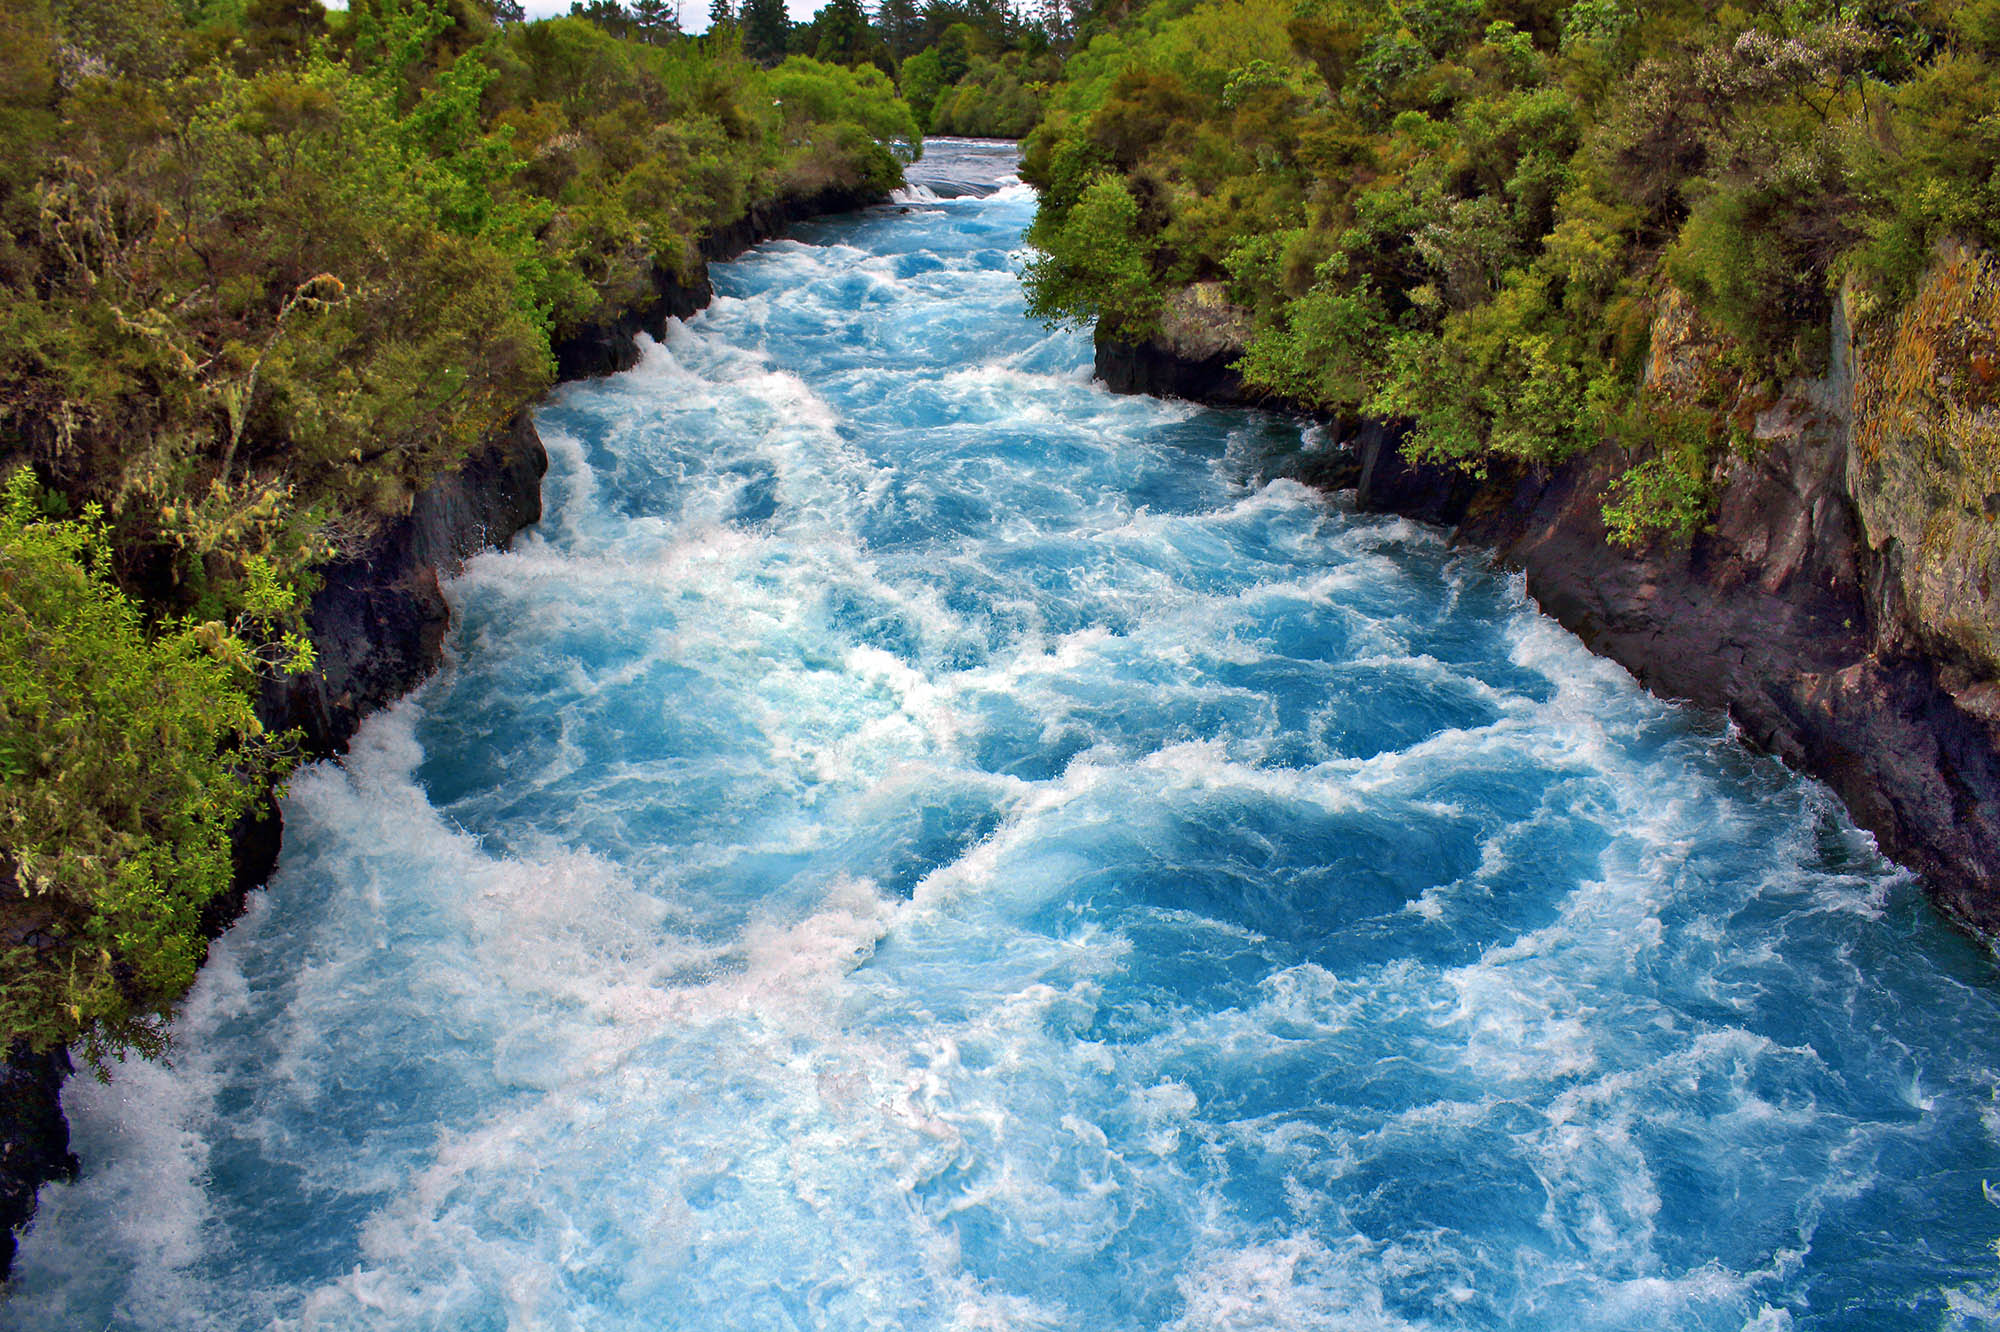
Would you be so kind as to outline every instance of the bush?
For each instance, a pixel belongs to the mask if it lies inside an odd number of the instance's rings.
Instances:
[[[1602,514],[1611,542],[1632,551],[1660,541],[1690,541],[1708,522],[1712,509],[1712,498],[1706,475],[1695,473],[1677,456],[1652,457],[1625,472],[1610,484]]]
[[[497,28],[466,0],[370,0],[329,16],[314,4],[195,0],[12,0],[0,6],[0,460],[29,459],[60,498],[45,499],[26,469],[6,482],[0,529],[0,1043],[151,1049],[202,953],[200,907],[230,882],[228,830],[284,766],[250,709],[259,673],[308,664],[298,592],[341,547],[353,550],[549,383],[551,338],[653,298],[660,269],[685,274],[701,236],[787,189],[889,189],[901,172],[885,141],[914,140],[914,122],[881,73],[792,61],[767,77],[726,42],[630,43],[575,19]]]
[[[1637,402],[1653,297],[1671,281],[1744,350],[1735,391],[1818,367],[1827,350],[1832,294],[1844,279],[1880,303],[1848,302],[1862,325],[1907,300],[1944,240],[2000,248],[2000,0],[1864,6],[1588,3],[1484,6],[1471,0],[1255,0],[1251,3],[1157,0],[1102,29],[1071,61],[1024,153],[1023,176],[1043,190],[1034,238],[1046,252],[1029,270],[1036,309],[1132,331],[1154,291],[1226,276],[1256,329],[1240,368],[1252,383],[1309,406],[1392,416],[1409,424],[1411,448],[1478,469],[1496,461],[1544,465],[1577,455]],[[1611,504],[1628,536],[1686,530],[1705,501],[1701,468],[1644,462]],[[1094,225],[1072,222],[1091,198]]]
[[[788,123],[845,123],[861,127],[881,145],[902,143],[913,152],[921,145],[921,134],[908,106],[898,96],[888,76],[871,64],[854,68],[828,64],[804,56],[789,57],[767,76],[770,93],[782,102]]]
[[[220,623],[175,622],[149,634],[135,605],[110,582],[108,533],[96,509],[68,522],[43,516],[33,476],[23,468],[11,476],[0,499],[0,850],[0,1044],[42,1049],[83,1040],[93,1059],[130,1047],[153,1052],[163,1043],[162,1024],[204,955],[200,907],[231,884],[230,829],[264,792],[281,765],[281,751],[262,735],[253,711],[248,646]]]
[[[1369,287],[1351,290],[1321,287],[1282,307],[1280,322],[1258,330],[1239,366],[1247,383],[1304,403],[1339,412],[1354,412],[1373,394],[1383,375],[1387,342],[1392,331],[1379,298]]]
[[[1085,325],[1098,320],[1106,332],[1135,337],[1149,330],[1160,309],[1161,294],[1151,277],[1146,247],[1137,234],[1138,205],[1122,180],[1107,173],[1092,181],[1046,244],[1040,236],[1033,237],[1045,249],[1029,261],[1024,275],[1030,314],[1049,322]]]
[[[1636,404],[1619,425],[1629,450],[1651,454],[1611,482],[1601,511],[1611,543],[1635,551],[1658,542],[1686,543],[1707,526],[1713,514],[1714,494],[1710,478],[1722,445],[1724,423],[1703,410]]]

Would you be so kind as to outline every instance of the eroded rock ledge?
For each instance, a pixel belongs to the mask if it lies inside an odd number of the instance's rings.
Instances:
[[[1758,448],[1720,468],[1716,521],[1690,543],[1628,553],[1608,543],[1601,513],[1606,488],[1628,460],[1609,444],[1554,470],[1499,472],[1478,483],[1448,469],[1410,463],[1399,450],[1400,431],[1381,422],[1347,426],[1340,457],[1309,479],[1328,488],[1354,489],[1363,510],[1395,513],[1452,527],[1456,540],[1489,548],[1503,565],[1525,571],[1528,589],[1547,613],[1660,695],[1726,710],[1749,743],[1826,782],[1889,856],[1921,873],[1941,909],[1989,943],[2000,935],[2000,695],[1979,659],[1957,645],[1983,642],[1961,620],[1990,614],[2000,578],[1981,581],[1986,546],[1966,556],[1966,542],[1918,559],[1907,532],[1938,528],[1898,507],[1897,495],[1940,488],[1933,478],[1884,473],[1882,449],[1871,456],[1856,448],[1856,355],[1843,318],[1826,377],[1796,382],[1755,420]],[[1228,405],[1245,401],[1241,384],[1217,379],[1228,351],[1188,356],[1158,336],[1139,346],[1099,338],[1096,373],[1115,391],[1159,393]],[[1955,522],[1992,547],[1994,527],[1984,492]],[[1950,594],[1959,618],[1938,626],[1914,610]],[[1913,589],[1906,581],[1914,569],[1927,581]]]

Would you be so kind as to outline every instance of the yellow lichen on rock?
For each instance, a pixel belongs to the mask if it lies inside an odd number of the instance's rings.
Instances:
[[[1914,297],[1889,325],[1864,342],[1856,358],[1850,485],[1869,545],[1888,562],[1903,588],[1913,631],[1989,678],[2000,675],[2000,474],[2000,260],[1961,244],[1944,244]]]
[[[1679,288],[1669,284],[1660,296],[1653,316],[1644,384],[1653,401],[1662,405],[1684,407],[1711,404],[1721,397],[1726,358],[1733,344],[1726,334],[1702,318],[1691,299]]]
[[[1175,355],[1192,361],[1242,353],[1249,340],[1252,329],[1251,312],[1228,301],[1226,284],[1219,282],[1204,282],[1189,285],[1172,293],[1166,300],[1159,316],[1161,342]]]

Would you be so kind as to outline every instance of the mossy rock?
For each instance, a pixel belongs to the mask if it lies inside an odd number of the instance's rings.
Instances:
[[[1943,243],[1911,302],[1866,340],[1856,359],[1855,412],[1850,484],[1869,545],[1888,561],[1907,598],[1909,625],[1921,641],[1944,650],[1989,680],[2000,676],[2000,259],[1961,243]]]

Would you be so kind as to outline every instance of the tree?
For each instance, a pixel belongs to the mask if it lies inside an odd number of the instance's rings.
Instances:
[[[633,14],[625,9],[617,0],[572,0],[569,13],[571,17],[585,20],[616,36],[627,37],[634,35],[635,21]]]
[[[152,1054],[165,1045],[164,1020],[205,954],[200,907],[231,884],[230,828],[267,789],[278,755],[255,721],[245,645],[221,623],[172,622],[149,632],[139,609],[110,581],[110,534],[96,505],[75,520],[49,519],[32,472],[21,467],[0,486],[0,839],[0,925],[0,1047],[45,1049],[82,1040],[92,1060],[133,1047]]]
[[[304,55],[314,40],[325,33],[325,9],[315,0],[250,0],[245,8],[242,23],[244,47],[253,63],[259,66]]]
[[[883,0],[877,14],[876,27],[895,62],[899,64],[915,52],[921,45],[921,20],[914,0]]]
[[[789,24],[783,0],[744,0],[740,13],[745,55],[767,65],[780,61],[786,53]]]
[[[983,49],[980,32],[969,24],[957,21],[944,30],[935,47],[941,59],[945,84],[956,84],[970,69],[974,55]]]
[[[935,46],[911,55],[903,62],[900,74],[901,93],[922,128],[928,134],[933,109],[946,84],[941,60]]]
[[[1074,36],[1073,7],[1069,0],[1039,0],[1039,21],[1051,44],[1066,45]]]
[[[634,0],[632,8],[633,25],[640,40],[655,45],[665,44],[680,32],[679,6],[667,0]]]
[[[857,0],[832,0],[815,14],[814,25],[819,35],[814,56],[821,61],[849,65],[860,63],[869,44],[868,21]]]
[[[737,21],[735,12],[729,0],[710,0],[708,14],[710,31],[714,32],[734,27]]]

